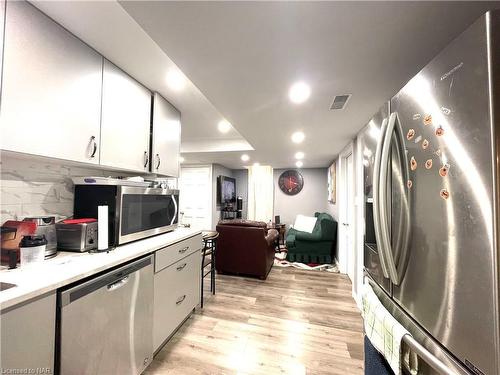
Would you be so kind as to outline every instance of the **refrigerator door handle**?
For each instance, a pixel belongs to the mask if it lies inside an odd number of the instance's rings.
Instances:
[[[383,137],[384,138],[380,161],[380,173],[378,181],[380,187],[378,192],[379,204],[378,211],[379,209],[380,230],[382,242],[382,252],[384,252],[384,257],[386,261],[387,270],[392,283],[399,286],[399,279],[397,270],[392,251],[389,223],[389,217],[387,207],[387,190],[388,186],[387,182],[388,176],[388,171],[389,155],[391,147],[391,140],[395,127],[397,115],[392,113],[389,118],[387,129]]]
[[[421,359],[440,374],[449,375],[457,375],[457,373],[452,370],[436,357],[421,345],[411,336],[407,334],[408,335],[403,336],[403,340],[414,353]]]
[[[395,112],[390,115],[394,118],[396,136],[399,146],[397,149],[400,154],[401,167],[403,178],[403,186],[404,196],[401,205],[403,212],[403,221],[402,225],[403,229],[403,237],[400,246],[397,250],[400,258],[394,261],[393,253],[391,252],[390,256],[398,272],[398,281],[401,282],[406,271],[409,259],[409,246],[411,235],[411,218],[410,213],[411,201],[410,188],[408,184],[410,180],[410,172],[408,158],[405,146],[405,138],[398,114]]]
[[[384,246],[382,238],[380,223],[380,207],[379,196],[380,164],[383,144],[387,128],[388,121],[386,117],[382,122],[380,135],[376,150],[375,156],[373,176],[373,215],[375,235],[377,244],[378,254],[379,254],[382,271],[385,278],[389,278],[389,275],[384,252]]]

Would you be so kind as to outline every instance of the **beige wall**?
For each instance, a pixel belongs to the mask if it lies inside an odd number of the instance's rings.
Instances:
[[[294,223],[295,219],[298,214],[313,216],[316,211],[323,212],[327,212],[327,205],[330,205],[327,201],[327,168],[304,168],[299,170],[304,179],[304,186],[301,192],[294,196],[287,195],[281,191],[278,185],[279,176],[287,169],[275,169],[273,173],[274,181],[274,215],[280,215],[282,223],[289,225]]]

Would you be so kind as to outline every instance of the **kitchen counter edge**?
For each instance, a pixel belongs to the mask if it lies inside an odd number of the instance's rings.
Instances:
[[[195,236],[201,234],[201,230],[196,230],[188,228],[178,228],[174,231],[119,246],[110,252],[98,253],[80,253],[60,252],[57,257],[44,261],[42,265],[37,265],[27,269],[18,268],[14,270],[5,270],[0,272],[0,281],[15,284],[17,286],[0,292],[0,311],[9,310],[17,305],[44,295],[65,286],[120,265],[127,262],[155,252],[162,248]]]

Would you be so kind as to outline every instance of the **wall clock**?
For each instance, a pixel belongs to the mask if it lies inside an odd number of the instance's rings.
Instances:
[[[287,170],[281,174],[278,180],[279,187],[285,194],[290,195],[295,195],[299,193],[302,189],[304,184],[304,180],[302,175],[296,170]]]

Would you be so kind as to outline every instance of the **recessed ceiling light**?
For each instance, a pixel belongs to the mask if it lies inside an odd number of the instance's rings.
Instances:
[[[304,153],[299,151],[300,152],[295,153],[295,158],[300,160],[301,159],[305,158],[304,157]]]
[[[183,90],[186,84],[186,79],[185,77],[180,71],[176,70],[171,70],[167,73],[166,79],[168,86],[173,90],[178,91]]]
[[[310,86],[303,82],[297,82],[292,85],[289,90],[289,99],[294,103],[299,104],[305,102],[309,97],[311,93],[311,91]]]
[[[297,168],[301,168],[303,166],[303,162],[299,160],[299,161],[296,162],[296,164]]]
[[[261,165],[257,162],[256,162],[252,165],[256,167],[259,166]]]
[[[180,156],[179,158],[179,162],[182,163],[185,161],[184,157]]]
[[[242,156],[241,154],[241,160],[245,162],[249,160],[250,158],[247,154],[243,154]]]
[[[227,133],[231,128],[232,127],[230,123],[226,120],[221,120],[218,124],[218,130],[223,133]]]
[[[292,134],[291,138],[294,143],[300,143],[304,140],[305,136],[303,132],[299,131]]]

